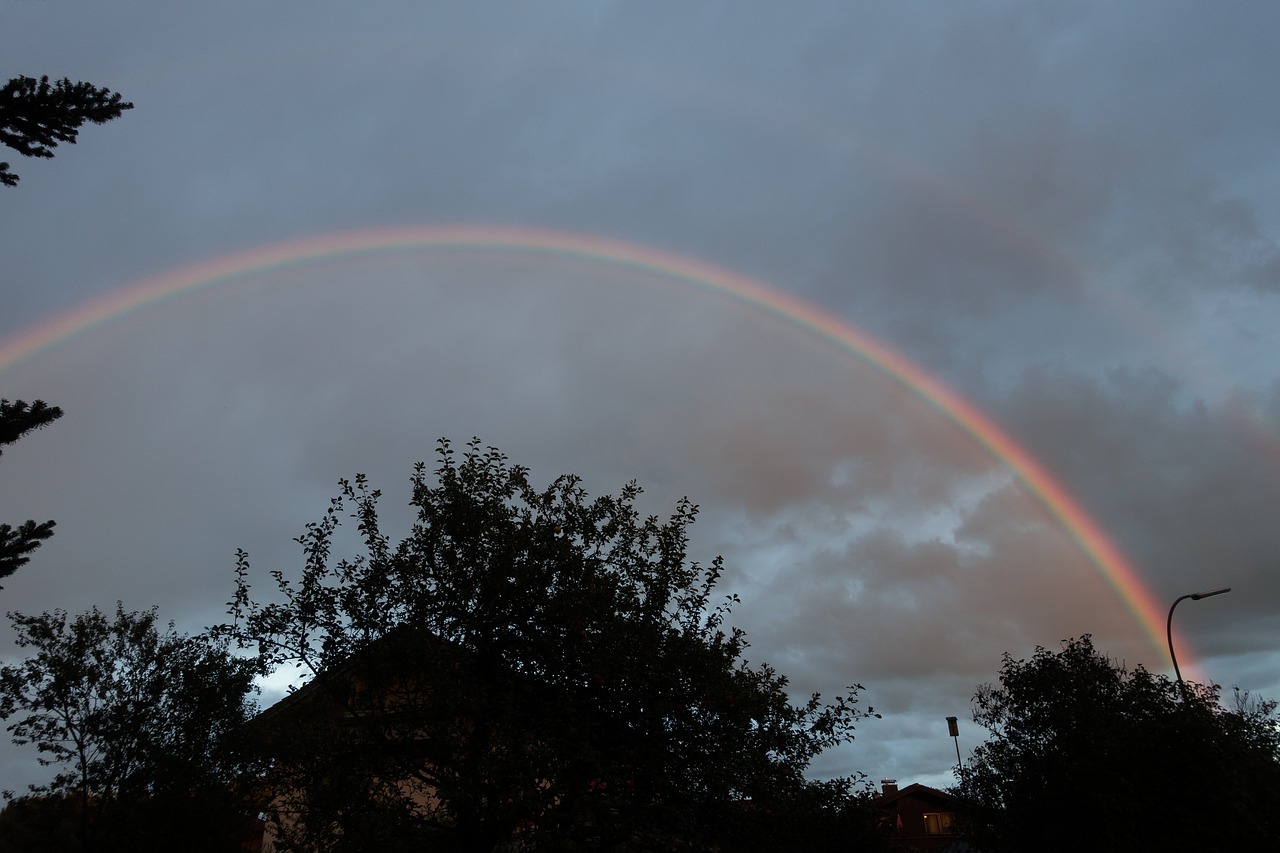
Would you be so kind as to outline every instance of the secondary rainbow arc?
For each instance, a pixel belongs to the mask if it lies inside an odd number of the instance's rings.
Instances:
[[[1057,479],[982,411],[899,352],[851,324],[789,294],[744,275],[666,251],[593,235],[523,227],[472,225],[425,225],[319,235],[236,253],[153,277],[87,302],[0,342],[0,371],[29,358],[67,338],[160,301],[252,273],[344,255],[420,247],[451,247],[567,254],[655,272],[757,307],[811,332],[860,357],[932,405],[1008,468],[1069,534],[1129,610],[1159,656],[1166,658],[1164,613],[1130,561]]]

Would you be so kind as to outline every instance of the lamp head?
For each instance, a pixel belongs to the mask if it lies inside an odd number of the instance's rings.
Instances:
[[[1224,587],[1207,591],[1195,593],[1189,597],[1193,600],[1197,600],[1225,593],[1232,591],[1230,587]]]

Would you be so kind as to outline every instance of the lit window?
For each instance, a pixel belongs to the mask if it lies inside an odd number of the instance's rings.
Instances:
[[[936,812],[932,813],[924,813],[923,816],[926,834],[932,835],[951,834],[954,814],[950,812]]]

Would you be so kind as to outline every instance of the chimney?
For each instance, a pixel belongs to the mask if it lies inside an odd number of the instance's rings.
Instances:
[[[887,796],[898,792],[897,780],[893,779],[885,778],[881,780],[882,790],[882,795]]]

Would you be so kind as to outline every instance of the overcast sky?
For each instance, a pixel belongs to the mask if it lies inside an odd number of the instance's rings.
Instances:
[[[1231,595],[1179,606],[1180,661],[1221,685],[1280,697],[1280,170],[1277,166],[1280,8],[1271,3],[640,3],[32,2],[0,1],[2,74],[81,78],[120,92],[137,107],[44,162],[4,154],[22,183],[0,191],[0,342],[39,327],[96,298],[260,247],[359,230],[456,224],[535,227],[659,250],[756,280],[890,346],[985,413],[1062,485],[1132,563],[1159,610],[1185,592],[1231,585]],[[955,755],[943,718],[960,716],[962,752],[981,742],[968,699],[1002,662],[1089,632],[1109,655],[1168,672],[1167,655],[1097,566],[1006,465],[909,388],[811,330],[665,273],[564,252],[402,246],[253,271],[117,316],[0,369],[5,398],[42,398],[67,410],[59,423],[6,449],[0,463],[0,519],[58,519],[57,535],[0,592],[3,611],[157,606],[186,630],[219,621],[231,592],[235,548],[247,548],[258,572],[301,565],[292,537],[323,512],[339,478],[366,472],[384,492],[387,517],[405,523],[409,473],[442,436],[497,445],[541,481],[576,472],[596,494],[639,479],[654,513],[686,494],[703,508],[693,545],[702,562],[723,553],[753,660],[770,660],[803,692],[863,683],[865,700],[885,714],[813,770],[948,786]],[[42,772],[6,743],[0,787],[19,788]],[[6,623],[0,655],[16,654]]]

